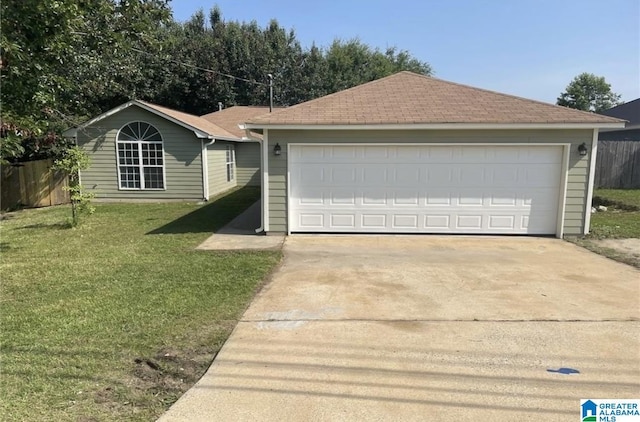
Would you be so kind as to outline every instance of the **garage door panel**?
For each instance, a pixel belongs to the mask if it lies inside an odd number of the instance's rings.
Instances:
[[[361,214],[361,225],[362,229],[377,230],[383,230],[387,228],[387,214]]]
[[[362,179],[363,185],[368,186],[373,186],[388,185],[390,177],[389,175],[390,169],[385,166],[376,165],[372,164],[362,164]]]
[[[421,167],[412,166],[408,165],[409,166],[397,167],[392,169],[391,173],[393,176],[391,180],[394,185],[399,186],[407,186],[405,185],[414,186],[419,185],[420,181]]]
[[[450,229],[450,215],[446,214],[432,214],[430,215],[424,215],[424,229]]]
[[[292,195],[292,201],[296,201],[297,205],[306,206],[318,205],[322,206],[325,204],[324,199],[324,191],[320,188],[310,188],[304,192],[297,194],[294,198]]]
[[[488,219],[488,229],[499,229],[501,230],[506,229],[511,230],[515,229],[516,216],[512,215],[491,215]]]
[[[562,147],[508,146],[398,146],[370,145],[313,147],[292,145],[290,159],[290,181],[291,231],[330,232],[483,233],[555,234],[558,208]],[[309,155],[298,150],[313,149]]]
[[[332,189],[329,193],[329,201],[328,205],[349,206],[356,206],[356,198],[357,192],[354,191],[347,188],[343,188],[341,189]]]
[[[418,191],[414,189],[407,189],[397,188],[395,189],[389,189],[387,192],[387,196],[393,198],[391,205],[394,206],[400,206],[400,207],[408,205],[417,206],[419,203],[419,199],[420,195]]]
[[[330,176],[326,182],[332,185],[339,184],[355,185],[358,180],[358,173],[357,169],[350,164],[336,164],[331,167],[330,172]]]
[[[367,206],[387,206],[387,196],[386,191],[382,191],[378,189],[364,189],[362,192],[362,205],[366,207]]]
[[[313,230],[322,229],[325,227],[324,220],[324,213],[302,212],[297,216],[297,225],[307,230]]]

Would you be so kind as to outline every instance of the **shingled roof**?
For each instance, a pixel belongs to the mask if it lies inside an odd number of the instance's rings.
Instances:
[[[244,124],[247,120],[269,113],[269,106],[234,106],[200,116],[201,118],[219,126],[237,137],[242,138],[245,134],[244,130],[240,129],[239,124]]]
[[[193,131],[200,138],[208,138],[238,141],[242,138],[206,119],[193,115],[144,101],[140,100],[131,100],[127,102],[77,126],[64,131],[62,136],[73,137],[77,136],[77,131],[93,124],[122,111],[132,106],[136,106],[169,120],[181,126]]]
[[[241,137],[236,135],[216,124],[204,118],[193,115],[144,101],[140,100],[134,100],[134,103],[142,104],[162,114],[172,118],[177,121],[199,130],[212,136],[218,138],[233,139]]]
[[[576,110],[450,82],[410,72],[404,71],[390,76],[248,120],[247,124],[254,128],[272,125],[294,126],[301,125],[363,125],[428,124],[562,124],[572,123],[600,125],[622,123],[619,119]]]

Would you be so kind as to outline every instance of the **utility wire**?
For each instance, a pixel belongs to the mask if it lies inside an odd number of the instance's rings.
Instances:
[[[268,84],[228,74],[210,69],[205,68],[194,65],[187,63],[167,58],[162,60],[164,60],[180,65],[215,74],[229,78],[263,86],[269,86]],[[132,47],[130,49],[139,53],[154,57],[154,58],[158,59],[157,55]]]

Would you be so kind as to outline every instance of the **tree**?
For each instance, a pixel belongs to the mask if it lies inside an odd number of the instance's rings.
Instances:
[[[17,127],[36,137],[52,132],[59,132],[77,122],[69,120],[75,115],[86,117],[109,107],[120,103],[145,88],[143,82],[150,83],[145,67],[131,48],[154,51],[158,29],[171,18],[168,0],[23,0],[0,2],[0,15],[2,19],[2,30],[0,34],[0,73],[2,88],[0,95],[2,106],[2,123]]]
[[[70,223],[72,227],[78,226],[80,213],[89,215],[94,213],[95,209],[91,204],[91,200],[95,197],[92,193],[87,193],[80,183],[79,171],[88,169],[91,162],[90,158],[86,152],[77,146],[73,146],[68,148],[62,157],[54,162],[54,168],[66,172],[69,178],[69,186],[65,188],[70,194],[72,217]]]
[[[611,108],[622,103],[620,100],[621,95],[612,92],[610,84],[606,82],[604,77],[599,77],[590,73],[582,73],[574,78],[557,100],[557,105],[563,106],[585,111],[600,112]]]

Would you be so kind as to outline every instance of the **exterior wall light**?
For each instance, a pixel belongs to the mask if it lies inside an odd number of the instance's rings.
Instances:
[[[276,143],[273,150],[274,155],[277,156],[281,155],[281,145],[280,147],[279,143]]]
[[[583,142],[583,143],[578,146],[578,151],[580,156],[586,156],[588,151],[588,149],[586,143]]]

